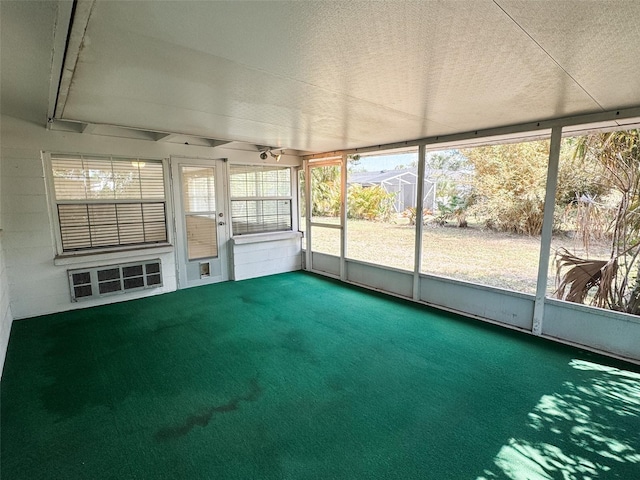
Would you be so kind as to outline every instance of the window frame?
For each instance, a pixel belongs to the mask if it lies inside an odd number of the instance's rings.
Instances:
[[[167,159],[150,156],[138,156],[112,155],[100,153],[86,153],[55,151],[42,152],[46,192],[46,197],[53,239],[55,246],[55,258],[69,258],[140,250],[144,251],[156,248],[165,248],[173,245],[173,231],[172,224],[173,206],[171,201],[170,178]],[[162,168],[164,198],[146,202],[128,199],[117,199],[57,200],[52,161],[54,156],[85,157],[107,160],[120,160],[124,159],[131,161],[136,159],[141,162],[158,162]],[[142,205],[146,203],[164,203],[166,241],[162,242],[90,247],[77,250],[64,250],[63,246],[61,226],[58,214],[58,205],[71,205],[127,204],[138,203]]]
[[[260,164],[240,162],[229,164],[228,173],[228,188],[229,218],[231,233],[231,237],[247,237],[253,235],[261,235],[279,234],[292,232],[296,232],[298,228],[298,222],[296,218],[297,206],[297,170],[294,166],[285,164]],[[286,199],[289,203],[289,220],[290,228],[286,229],[270,230],[261,230],[239,233],[234,230],[233,205],[235,201],[277,201]],[[235,167],[241,167],[251,169],[254,171],[264,171],[265,168],[284,169],[289,171],[289,195],[267,196],[233,196],[232,191],[232,172]]]

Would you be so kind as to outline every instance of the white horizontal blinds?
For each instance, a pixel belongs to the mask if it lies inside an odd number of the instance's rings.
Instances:
[[[82,249],[91,247],[91,237],[89,225],[88,205],[62,205],[58,204],[58,214],[62,238],[63,250],[68,251]]]
[[[146,203],[142,204],[142,213],[145,242],[163,242],[167,241],[166,226],[166,216],[165,203],[155,202],[157,203]]]
[[[55,191],[55,196],[57,200],[62,200],[69,199],[71,200],[87,198],[87,172],[85,171],[83,161],[81,157],[70,157],[59,158],[52,156],[52,169]]]
[[[291,200],[238,200],[232,202],[232,216],[233,230],[234,234],[244,234],[287,230],[291,230]]]
[[[230,171],[230,189],[232,198],[255,197],[291,197],[291,172],[290,167],[252,166],[232,165]]]
[[[291,210],[291,171],[290,167],[270,166],[249,166],[235,165],[230,167],[231,213],[234,234],[244,234],[288,230],[292,229]]]
[[[140,161],[139,165],[141,189],[141,196],[143,199],[154,200],[164,200],[165,196],[164,186],[163,167],[162,162],[144,162]]]
[[[215,167],[205,167],[183,166],[181,168],[183,209],[185,213],[185,223],[187,240],[188,260],[207,258],[218,257],[217,222],[215,192]]]
[[[167,238],[163,168],[161,161],[99,157],[53,155],[52,160],[53,178],[63,250],[66,251],[165,242]]]
[[[215,197],[215,171],[214,167],[192,167],[182,166],[183,198],[183,207],[185,212],[189,213],[212,212],[216,212]]]
[[[189,260],[217,257],[218,253],[217,236],[217,227],[215,215],[186,215],[187,244]]]

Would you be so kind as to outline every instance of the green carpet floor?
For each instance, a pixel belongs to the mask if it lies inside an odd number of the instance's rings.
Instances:
[[[150,298],[14,322],[1,388],[1,479],[447,479],[640,479],[640,371],[638,367],[356,288],[301,272],[190,289]]]

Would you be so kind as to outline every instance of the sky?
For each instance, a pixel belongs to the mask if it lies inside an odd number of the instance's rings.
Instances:
[[[366,171],[371,172],[396,169],[397,165],[404,165],[408,167],[413,162],[417,162],[418,158],[417,152],[408,152],[410,153],[395,154],[376,156],[362,157],[359,164],[353,166],[354,170],[359,171]]]

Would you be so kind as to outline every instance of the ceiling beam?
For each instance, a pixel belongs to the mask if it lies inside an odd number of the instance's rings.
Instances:
[[[85,123],[87,124],[82,124],[81,131],[81,133],[86,134],[94,134],[99,125],[97,124],[89,123]]]
[[[232,142],[223,140],[208,139],[204,139],[207,140],[211,147],[216,147],[221,146]]]
[[[158,142],[170,142],[174,140],[178,137],[183,135],[168,133],[158,133],[157,132],[155,141]]]
[[[63,68],[57,91],[57,98],[54,110],[49,118],[59,118],[63,117],[67,99],[77,63],[80,51],[84,42],[85,32],[94,6],[95,0],[76,0],[74,9],[71,28],[66,45]]]
[[[62,71],[70,25],[73,13],[74,3],[70,0],[64,0],[57,3],[57,9],[56,22],[54,28],[54,38],[51,67],[49,82],[49,90],[47,114],[47,119],[52,119],[55,114],[56,103],[62,75]],[[47,126],[49,129],[52,124],[49,120]]]

